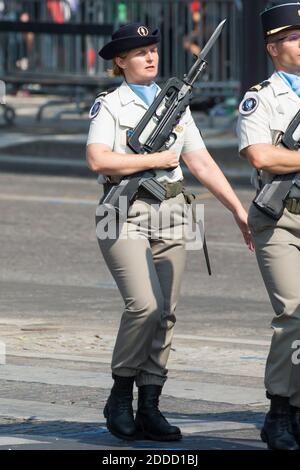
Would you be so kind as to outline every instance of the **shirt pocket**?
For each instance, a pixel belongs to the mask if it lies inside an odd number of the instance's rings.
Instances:
[[[185,134],[188,123],[188,117],[185,112],[183,116],[174,128],[171,135],[171,139],[175,137],[175,139],[174,143],[171,148],[175,150],[178,157],[179,158],[184,144],[185,138]]]
[[[117,137],[119,145],[123,148],[124,151],[128,151],[130,150],[127,144],[128,135],[128,131],[135,129],[141,118],[137,118],[135,114],[127,110],[127,112],[120,113],[119,120],[119,124],[118,128]]]
[[[178,124],[174,129],[172,133],[175,137],[175,139],[174,144],[169,148],[175,150],[177,157],[179,160],[184,143],[185,127],[183,124]],[[171,134],[171,140],[173,136]]]

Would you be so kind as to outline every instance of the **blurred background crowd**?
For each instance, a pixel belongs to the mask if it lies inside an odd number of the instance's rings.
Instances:
[[[7,94],[21,93],[25,94],[48,93],[65,96],[70,94],[77,103],[86,95],[92,95],[114,84],[108,73],[110,64],[99,59],[97,52],[109,39],[113,30],[126,22],[140,21],[151,27],[160,27],[162,34],[162,41],[160,51],[160,74],[158,82],[162,82],[172,76],[183,77],[192,64],[194,59],[221,20],[227,18],[227,25],[220,39],[212,50],[208,58],[209,66],[201,81],[196,84],[193,106],[199,110],[217,114],[233,114],[240,96],[245,87],[253,81],[261,70],[259,78],[264,79],[266,75],[267,60],[264,56],[255,67],[249,65],[249,54],[244,52],[247,48],[255,46],[255,41],[261,39],[260,25],[256,15],[260,10],[281,2],[260,0],[81,0],[0,0],[0,80],[5,81]],[[6,111],[5,116],[6,120],[12,120],[12,114]],[[257,50],[254,54],[254,60],[258,60]]]

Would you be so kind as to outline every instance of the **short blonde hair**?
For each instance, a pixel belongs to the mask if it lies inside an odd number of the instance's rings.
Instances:
[[[115,58],[113,58],[112,61],[113,68],[112,69],[110,72],[111,76],[116,77],[120,76],[124,76],[124,70],[120,67],[117,64]],[[119,54],[115,57],[119,57],[123,59],[127,57],[129,51],[125,51],[118,53]]]

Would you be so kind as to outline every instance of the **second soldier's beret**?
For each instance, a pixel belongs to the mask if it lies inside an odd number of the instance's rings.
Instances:
[[[299,27],[300,29],[300,3],[298,2],[296,3],[287,3],[279,5],[273,7],[268,9],[261,13],[262,24],[265,37],[275,34],[283,30]]]

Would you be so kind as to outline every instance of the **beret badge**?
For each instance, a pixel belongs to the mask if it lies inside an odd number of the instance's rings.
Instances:
[[[149,32],[147,28],[148,27],[142,26],[140,26],[137,31],[140,36],[148,36]]]

